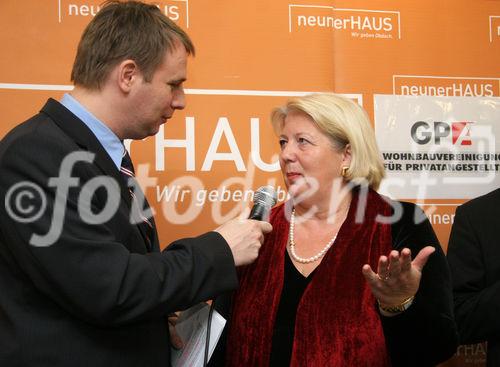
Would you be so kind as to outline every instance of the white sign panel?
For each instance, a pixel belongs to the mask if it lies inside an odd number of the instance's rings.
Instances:
[[[387,175],[380,189],[381,193],[397,199],[467,199],[475,197],[500,187],[499,171],[500,163],[500,97],[441,97],[386,95],[374,95],[376,137],[383,157]]]

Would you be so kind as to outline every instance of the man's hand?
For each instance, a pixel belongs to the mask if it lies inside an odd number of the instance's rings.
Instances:
[[[176,349],[180,349],[184,346],[182,340],[176,331],[175,326],[177,322],[179,316],[179,312],[175,313],[173,313],[169,314],[168,319],[168,324],[170,336],[170,341],[172,346]]]
[[[264,234],[271,232],[272,228],[271,224],[267,222],[246,219],[250,213],[248,207],[238,218],[227,222],[220,226],[215,231],[222,235],[229,245],[233,255],[234,261],[236,266],[246,265],[255,261],[258,256],[260,248],[264,240]]]

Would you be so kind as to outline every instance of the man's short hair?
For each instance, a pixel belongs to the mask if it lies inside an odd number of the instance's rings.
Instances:
[[[107,1],[101,9],[87,26],[82,35],[71,74],[71,79],[75,85],[79,85],[89,89],[99,90],[109,75],[111,69],[122,61],[129,59],[135,61],[147,82],[151,80],[156,69],[163,62],[165,53],[176,47],[175,43],[180,42],[185,48],[188,54],[194,55],[195,51],[193,43],[187,34],[177,25],[161,12],[157,6],[136,1]]]

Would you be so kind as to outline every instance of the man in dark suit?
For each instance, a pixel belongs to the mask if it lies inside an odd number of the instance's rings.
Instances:
[[[184,108],[183,82],[186,78],[187,56],[195,52],[190,38],[155,6],[136,2],[112,3],[105,5],[87,27],[80,42],[72,73],[75,88],[59,102],[50,99],[39,113],[11,131],[0,143],[0,192],[5,204],[0,206],[0,367],[51,366],[170,366],[170,346],[167,315],[237,287],[236,267],[256,260],[264,234],[272,230],[269,223],[241,219],[230,221],[213,231],[197,237],[177,241],[161,253],[153,219],[148,214],[149,208],[134,180],[134,169],[122,143],[123,139],[139,139],[155,134],[177,109]]]
[[[474,199],[457,208],[456,214],[451,233],[447,255],[452,275],[455,307],[455,315],[459,331],[461,344],[470,344],[488,341],[487,366],[500,366],[500,242],[499,238],[500,210],[500,188],[483,196]]]

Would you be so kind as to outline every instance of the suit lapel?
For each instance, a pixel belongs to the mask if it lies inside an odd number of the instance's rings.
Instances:
[[[112,160],[90,129],[77,117],[58,102],[50,98],[41,110],[41,112],[48,115],[56,124],[62,130],[82,148],[95,154],[94,163],[105,175],[113,177],[120,186],[121,198],[126,204],[127,212],[127,217],[131,207],[131,197],[127,186],[121,174]],[[156,238],[156,230],[155,233],[155,238],[151,240],[151,248],[160,250]],[[147,237],[142,228],[136,225],[145,242]]]
[[[120,186],[122,200],[126,202],[129,207],[131,203],[127,187],[123,181],[121,175],[116,166],[100,143],[92,132],[83,122],[58,102],[50,98],[40,112],[48,114],[58,126],[62,130],[82,148],[91,152],[95,153],[94,164],[101,169],[103,173],[116,179]]]

